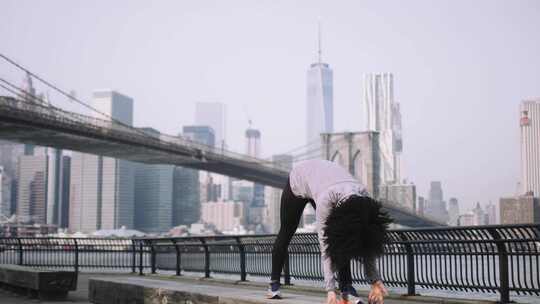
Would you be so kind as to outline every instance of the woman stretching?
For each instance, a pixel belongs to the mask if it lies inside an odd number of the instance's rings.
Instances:
[[[274,244],[272,254],[272,270],[270,287],[268,291],[268,299],[281,299],[280,286],[280,277],[287,254],[288,246],[297,228],[305,206],[309,203],[314,207],[316,215],[316,228],[318,235],[325,286],[327,293],[327,304],[337,304],[334,273],[336,272],[342,299],[340,303],[362,303],[352,284],[350,264],[351,259],[359,259],[363,262],[365,275],[372,287],[368,297],[369,303],[383,304],[383,299],[386,292],[374,260],[383,253],[383,245],[387,238],[387,229],[392,220],[381,208],[381,204],[369,196],[364,186],[343,168],[337,164],[324,160],[311,160],[299,164],[290,172],[289,179],[282,193],[280,216],[280,229]]]

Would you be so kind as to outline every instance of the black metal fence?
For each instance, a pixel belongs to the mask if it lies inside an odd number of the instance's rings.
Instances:
[[[510,226],[495,226],[394,230],[390,232],[390,241],[385,248],[386,254],[378,260],[380,271],[386,285],[407,288],[408,294],[416,294],[416,287],[431,289],[500,293],[501,303],[509,303],[511,294],[540,295],[540,225],[514,225]],[[0,238],[0,263],[53,268],[70,268],[80,271],[114,271],[149,272],[172,271],[179,275],[184,271],[204,273],[207,278],[213,273],[240,275],[239,280],[246,280],[248,276],[260,276],[269,277],[271,269],[271,253],[275,235],[259,235],[255,236],[230,236],[142,239],[53,238]],[[295,280],[309,280],[318,281],[323,279],[318,241],[315,234],[296,234],[289,247],[288,259],[283,272],[285,285]],[[353,279],[356,283],[367,284],[360,261],[353,261],[352,266]]]

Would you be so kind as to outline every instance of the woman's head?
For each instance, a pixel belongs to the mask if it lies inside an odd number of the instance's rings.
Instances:
[[[381,209],[381,203],[369,197],[353,195],[332,209],[326,221],[326,227],[324,233],[327,245],[326,252],[335,267],[339,268],[351,259],[377,257],[383,254],[383,248],[384,244],[387,240],[387,233],[388,227],[392,220],[386,212]]]

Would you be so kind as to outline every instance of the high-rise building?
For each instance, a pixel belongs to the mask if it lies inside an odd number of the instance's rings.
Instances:
[[[217,102],[196,102],[195,119],[195,124],[199,126],[208,126],[212,128],[214,132],[215,140],[215,146],[218,148],[226,148],[226,108],[225,104]]]
[[[443,193],[442,186],[440,181],[433,181],[430,186],[430,190],[429,199],[424,209],[424,213],[429,216],[439,221],[444,223],[448,222],[448,212],[446,208],[446,203],[443,199]]]
[[[540,197],[540,98],[536,100],[529,100],[521,102],[521,117],[520,121],[521,129],[521,162],[523,193],[532,192],[534,197]]]
[[[380,134],[381,174],[381,181],[383,184],[400,182],[401,176],[401,164],[400,157],[403,147],[402,138],[400,105],[394,101],[394,85],[393,76],[390,72],[380,74],[368,74],[364,76],[364,97],[363,102],[365,126],[367,131],[376,131]]]
[[[199,221],[201,217],[201,203],[211,200],[217,199],[217,193],[220,188],[215,186],[213,182],[213,174],[188,168],[180,167],[176,167],[174,171],[173,180],[173,226],[184,225],[190,225]],[[222,137],[224,133],[224,116],[225,114],[224,105],[219,103],[197,103],[196,121],[210,122],[214,125],[220,128]],[[184,126],[182,136],[196,142],[209,146],[215,146],[217,138],[213,125],[198,125]]]
[[[17,217],[19,222],[25,223],[46,224],[47,208],[47,182],[48,160],[46,155],[32,156],[34,155],[25,155],[19,157],[18,166],[18,188]]]
[[[72,179],[70,193],[70,230],[89,232],[100,229],[116,229],[122,227],[132,228],[134,221],[134,164],[129,161],[112,158],[81,153],[73,153],[71,175]],[[92,114],[98,118],[109,121],[112,127],[116,124],[113,120],[131,126],[133,122],[133,99],[114,91],[94,91],[93,98],[93,103],[98,112]]]
[[[211,202],[203,203],[202,206],[201,218],[203,222],[214,225],[216,229],[222,232],[231,230],[238,227],[242,224],[243,212],[243,207],[242,203],[238,202],[228,201],[223,201],[221,202]]]
[[[171,165],[135,163],[135,216],[134,227],[139,230],[150,233],[163,232],[168,231],[173,225],[173,197],[174,171],[175,167]],[[156,137],[160,137],[160,132],[151,128],[140,128],[143,132]]]
[[[70,176],[71,176],[70,189],[69,224],[69,230],[73,232],[79,231],[87,233],[101,229],[102,183],[102,159],[100,156],[83,153],[74,152],[72,156]]]
[[[486,225],[486,218],[485,213],[482,207],[478,201],[475,207],[472,211],[474,215],[474,221],[475,225]]]
[[[486,206],[485,211],[487,218],[487,224],[489,225],[493,225],[498,224],[497,216],[496,211],[497,209],[495,205],[490,201],[488,205]]]
[[[58,220],[59,218],[58,227],[61,228],[69,228],[69,217],[70,195],[71,169],[71,157],[66,155],[62,156],[62,168],[63,172],[62,177],[62,190],[61,201],[59,209],[59,213]]]
[[[232,197],[234,201],[243,203],[247,206],[249,207],[253,199],[253,183],[248,181],[242,180],[235,180],[231,183],[233,184],[232,189]]]
[[[135,228],[142,231],[151,233],[154,232],[164,232],[169,230],[173,225],[173,188],[174,166],[168,165],[158,165],[136,164],[135,175]]]
[[[0,213],[3,213],[4,216],[9,216],[16,213],[18,183],[17,174],[17,165],[19,156],[24,155],[24,145],[4,140],[0,140],[0,167],[2,167],[2,198],[0,198],[0,205],[2,205]]]
[[[423,216],[425,212],[425,206],[426,202],[424,197],[423,196],[419,196],[418,199],[418,204],[417,213],[418,215]]]
[[[540,223],[540,200],[532,195],[532,192],[524,195],[516,197],[500,198],[500,222],[502,225],[513,224]]]
[[[63,173],[64,175],[63,165],[64,165],[62,156],[63,156],[62,150],[53,148],[48,148],[46,153],[48,158],[48,170],[47,210],[47,224],[58,225],[60,220],[61,212],[60,208],[61,208],[63,198],[62,195],[64,194],[63,189],[64,184],[63,181]]]
[[[10,207],[11,211],[11,215],[16,214],[18,199],[18,183],[19,183],[17,178],[13,178],[11,184],[11,203]]]
[[[3,217],[11,217],[11,179],[7,173],[1,165],[0,168],[0,221],[2,221]]]
[[[24,145],[8,141],[0,140],[0,166],[4,167],[4,172],[12,178],[15,178],[17,169],[17,163],[19,155],[24,155]]]
[[[190,225],[199,221],[201,214],[201,201],[200,196],[201,194],[199,186],[199,171],[193,169],[181,167],[175,167],[173,179],[174,179],[173,192],[173,208],[172,212],[173,216],[173,226],[184,225]]]
[[[319,26],[318,45],[318,61],[311,64],[307,72],[307,82],[306,115],[307,119],[306,132],[306,143],[310,143],[314,141],[319,142],[321,133],[332,133],[334,128],[333,125],[333,72],[329,65],[322,61],[321,36],[320,28]]]
[[[449,218],[448,223],[451,226],[456,226],[458,225],[458,221],[459,215],[460,213],[458,200],[455,198],[450,198],[449,201],[448,210],[448,214]]]

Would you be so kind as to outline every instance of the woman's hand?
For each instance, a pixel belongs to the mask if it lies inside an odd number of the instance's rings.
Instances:
[[[336,293],[335,291],[328,291],[327,294],[327,300],[326,304],[337,304]]]
[[[368,303],[373,304],[384,304],[384,298],[388,293],[382,282],[383,281],[378,281],[371,285],[371,290],[368,297]]]

